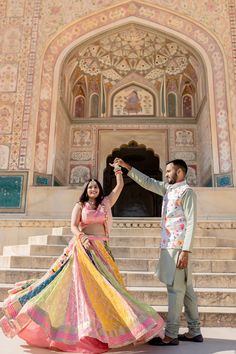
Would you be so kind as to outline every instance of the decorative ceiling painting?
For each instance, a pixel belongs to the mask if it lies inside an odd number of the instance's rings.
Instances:
[[[146,27],[134,23],[101,35],[75,48],[64,62],[63,75],[66,79],[61,84],[64,103],[72,120],[80,118],[127,116],[162,116],[181,117],[185,111],[189,117],[193,117],[193,107],[197,105],[195,94],[199,80],[199,76],[203,73],[199,59],[190,49],[175,39]],[[191,95],[188,109],[183,109],[183,93],[186,86],[190,87]],[[131,92],[128,85],[134,85]],[[137,102],[131,105],[131,100]],[[171,92],[174,96],[167,96]],[[69,96],[71,92],[73,97]]]
[[[126,28],[122,31],[93,42],[78,52],[78,66],[84,74],[92,75],[102,74],[104,78],[104,82],[110,82],[114,85],[132,71],[138,73],[154,83],[156,79],[163,77],[165,73],[171,75],[176,75],[184,72],[184,71],[191,62],[191,54],[181,45],[157,33],[145,30],[134,26]]]

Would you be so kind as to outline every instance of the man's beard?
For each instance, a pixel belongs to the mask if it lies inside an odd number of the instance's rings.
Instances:
[[[175,184],[177,179],[177,173],[175,173],[175,175],[170,179],[168,183],[171,184]]]

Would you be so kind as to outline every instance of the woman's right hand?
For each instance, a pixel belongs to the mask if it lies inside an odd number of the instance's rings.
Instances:
[[[78,235],[78,236],[80,240],[83,247],[87,250],[91,249],[91,244],[86,234],[82,232]]]
[[[90,239],[86,239],[82,244],[83,246],[86,250],[90,250],[91,248],[91,244],[89,240]]]

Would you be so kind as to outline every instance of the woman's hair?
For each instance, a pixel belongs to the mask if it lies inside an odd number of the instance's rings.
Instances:
[[[99,194],[95,200],[96,204],[96,208],[100,204],[104,197],[104,194],[102,186],[98,180],[94,179],[90,179],[85,186],[81,196],[80,197],[79,202],[83,203],[82,204],[89,200],[88,194],[87,192],[89,184],[92,181],[96,182],[96,183],[98,186],[99,190]]]

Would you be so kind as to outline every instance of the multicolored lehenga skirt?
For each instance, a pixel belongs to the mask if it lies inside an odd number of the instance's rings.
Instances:
[[[135,299],[124,286],[121,276],[107,245],[103,238],[90,236],[91,249],[86,251],[79,240],[74,237],[68,246],[46,274],[41,279],[28,281],[16,284],[15,288],[11,290],[8,297],[4,302],[3,308],[5,316],[0,320],[0,325],[7,336],[12,337],[17,335],[25,340],[28,344],[39,347],[54,348],[67,352],[92,353],[100,353],[130,344],[144,343],[155,336],[163,336],[164,321],[150,306],[142,303]]]

